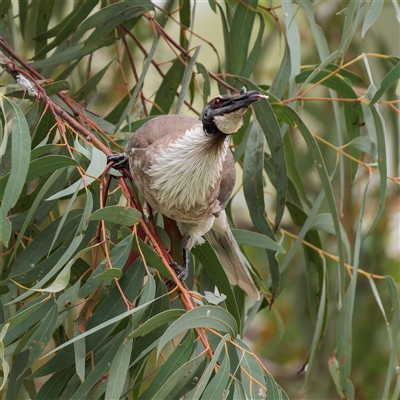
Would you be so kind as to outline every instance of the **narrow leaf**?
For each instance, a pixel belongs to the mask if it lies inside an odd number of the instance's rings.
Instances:
[[[75,99],[74,100],[78,102],[82,100],[86,97],[95,89],[102,79],[104,75],[113,61],[112,59],[108,64],[89,79],[71,96]]]
[[[106,165],[106,157],[104,153],[96,148],[92,146],[92,158],[89,166],[84,177],[80,179],[67,188],[49,197],[47,200],[48,201],[61,198],[72,194],[79,188],[78,190],[82,189],[86,186],[90,185],[93,181],[102,174]]]
[[[390,296],[393,316],[391,330],[392,334],[391,341],[392,345],[389,362],[388,369],[385,381],[384,390],[382,397],[384,399],[389,398],[389,394],[390,384],[394,376],[397,376],[398,354],[397,356],[399,345],[400,319],[400,308],[399,293],[398,288],[392,276],[385,276],[385,281],[388,287]]]
[[[103,220],[108,222],[112,222],[116,224],[121,225],[131,226],[136,224],[142,219],[142,214],[137,210],[133,208],[129,207],[120,206],[116,205],[117,206],[109,206],[95,211],[88,219],[88,221]]]
[[[207,386],[203,393],[201,400],[211,400],[224,398],[223,397],[229,378],[230,366],[230,360],[228,354],[225,354],[222,362],[218,371]]]
[[[172,323],[160,340],[157,352],[157,357],[159,355],[165,345],[178,334],[186,330],[194,328],[208,327],[230,334],[231,338],[235,338],[237,334],[237,325],[235,319],[224,309],[218,306],[200,306],[189,311]]]
[[[3,200],[0,206],[0,242],[7,246],[9,240],[11,235],[11,224],[7,216],[8,211],[16,204],[26,180],[29,165],[30,153],[30,145],[31,141],[28,124],[24,116],[18,106],[11,100],[3,96],[4,101],[9,104],[12,110],[11,156],[11,166],[10,177],[5,188]]]
[[[361,37],[364,38],[365,34],[378,18],[383,6],[384,2],[380,0],[372,0],[372,1],[368,10],[368,12],[364,21],[361,34]]]
[[[29,357],[28,363],[25,369],[26,370],[31,367],[34,363],[44,351],[51,339],[56,326],[56,323],[58,315],[58,309],[55,303],[42,320],[38,328],[28,341],[27,345],[30,352]]]
[[[156,394],[160,395],[160,391],[163,386],[180,367],[187,363],[192,355],[195,348],[195,344],[194,342],[195,336],[193,331],[188,331],[187,333],[176,348],[160,368],[153,380],[149,388],[144,392],[140,398],[142,400],[146,400],[150,398],[156,398]],[[167,392],[164,387],[165,392]]]
[[[184,102],[192,77],[193,73],[193,69],[201,48],[201,46],[198,46],[195,51],[190,61],[187,66],[183,75],[181,86],[181,90],[178,99],[176,107],[175,114],[179,114],[182,106]]]
[[[235,319],[240,331],[241,327],[241,321],[240,314],[236,300],[227,276],[223,269],[221,264],[217,256],[209,243],[207,242],[200,246],[195,247],[191,251],[198,260],[199,260],[209,276],[217,287],[220,293],[227,295],[226,304],[227,309]]]
[[[390,87],[399,81],[400,75],[400,62],[395,65],[383,79],[380,87],[376,92],[371,101],[370,104],[371,105],[375,104]],[[374,1],[374,3],[381,3],[378,1]]]
[[[258,247],[268,249],[285,254],[285,250],[276,242],[272,240],[267,236],[259,233],[248,231],[237,229],[232,229],[232,232],[235,238],[239,245],[246,245]]]
[[[371,225],[364,237],[365,238],[371,234],[376,227],[382,216],[386,204],[387,190],[387,166],[386,141],[385,126],[384,121],[381,115],[375,106],[370,107],[373,117],[376,131],[377,139],[378,154],[379,176],[380,181],[379,190],[379,203],[377,212]]]
[[[119,399],[123,391],[124,385],[126,379],[126,375],[128,370],[133,341],[129,339],[125,339],[120,345],[115,356],[112,361],[107,386],[105,397],[106,400],[110,400]]]
[[[46,174],[51,173],[58,169],[68,166],[79,166],[79,164],[73,159],[69,157],[58,155],[52,156],[50,155],[33,160],[30,164],[26,180],[28,182],[33,180]]]
[[[214,352],[213,358],[211,360],[204,373],[200,379],[198,384],[192,394],[191,400],[199,400],[207,386],[209,380],[214,370],[216,364],[219,359],[221,353],[229,336],[227,333],[220,341]]]
[[[203,89],[203,103],[205,106],[207,102],[211,92],[210,80],[207,69],[206,69],[204,65],[198,62],[196,64],[198,71],[202,75],[204,80]]]
[[[128,339],[132,339],[140,336],[144,336],[161,326],[169,322],[177,319],[185,313],[185,310],[175,309],[170,309],[172,310],[167,310],[154,316],[146,321],[131,333],[128,337]]]

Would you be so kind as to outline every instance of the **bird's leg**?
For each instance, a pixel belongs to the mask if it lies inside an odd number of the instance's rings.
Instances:
[[[114,162],[113,166],[112,167],[117,170],[124,169],[129,169],[129,157],[124,153],[121,153],[117,154],[113,154],[107,157],[107,163]]]
[[[182,282],[187,278],[188,274],[188,250],[185,246],[182,249],[183,260],[183,264],[182,266],[175,262],[170,263],[170,265],[174,271],[178,279]],[[170,290],[175,287],[175,282],[172,280],[168,280],[166,283],[167,288]]]

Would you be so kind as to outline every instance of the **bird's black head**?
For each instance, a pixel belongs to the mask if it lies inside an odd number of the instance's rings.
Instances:
[[[231,95],[228,94],[215,96],[204,108],[202,116],[202,121],[204,129],[208,134],[212,134],[223,133],[229,135],[237,132],[243,123],[243,116],[251,104],[263,98],[268,98],[267,96],[263,95],[257,90],[248,91],[243,87],[239,93]]]

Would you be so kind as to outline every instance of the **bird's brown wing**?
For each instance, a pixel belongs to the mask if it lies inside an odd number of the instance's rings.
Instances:
[[[230,150],[228,150],[223,166],[221,176],[220,191],[218,197],[219,203],[220,201],[221,210],[225,208],[229,200],[235,184],[236,175],[233,156]]]
[[[128,150],[134,148],[145,148],[158,141],[163,142],[168,142],[173,141],[181,135],[183,135],[186,130],[192,128],[197,124],[201,124],[201,121],[190,117],[175,115],[165,115],[156,117],[146,123],[133,134],[129,140],[126,147],[126,152],[129,154]]]

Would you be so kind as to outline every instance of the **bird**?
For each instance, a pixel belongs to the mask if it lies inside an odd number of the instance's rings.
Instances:
[[[204,243],[204,236],[213,248],[232,285],[237,285],[250,296],[256,299],[261,297],[246,265],[246,261],[231,231],[225,210],[235,184],[236,176],[233,156],[229,146],[231,135],[237,132],[243,124],[243,116],[253,103],[267,97],[257,90],[247,91],[244,86],[238,93],[216,95],[205,106],[200,119],[174,114],[158,116],[146,122],[130,137],[123,153],[110,155],[107,160],[116,169],[128,168],[138,189],[151,208],[171,219],[175,220],[182,235],[181,243],[184,261],[182,267],[175,262],[171,264],[181,282],[188,276],[188,253],[193,247]]]

